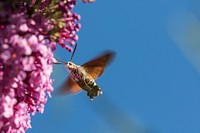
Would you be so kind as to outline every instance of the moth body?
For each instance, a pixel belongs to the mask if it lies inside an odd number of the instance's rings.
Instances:
[[[78,84],[79,87],[86,91],[87,91],[87,95],[91,98],[89,99],[93,99],[97,96],[101,94],[102,94],[102,92],[100,88],[98,86],[95,81],[89,73],[87,73],[85,69],[81,66],[77,65],[72,62],[67,62],[65,65],[66,68],[70,74],[70,78],[73,79],[71,80]]]

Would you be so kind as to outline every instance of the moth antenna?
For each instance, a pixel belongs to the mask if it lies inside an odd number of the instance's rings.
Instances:
[[[60,61],[58,62],[53,62],[53,64],[65,64],[67,63],[54,57],[57,61]]]
[[[71,62],[72,60],[72,59],[76,50],[77,44],[78,43],[76,43],[72,54],[70,60]]]

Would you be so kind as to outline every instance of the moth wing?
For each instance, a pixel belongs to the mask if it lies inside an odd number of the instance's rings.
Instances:
[[[82,66],[85,70],[88,73],[95,79],[102,75],[102,74],[104,71],[107,65],[109,65],[112,60],[114,57],[115,53],[111,51],[108,51],[106,52],[94,59],[82,65]]]
[[[78,84],[73,81],[70,77],[68,77],[62,86],[60,90],[60,94],[75,94],[79,93],[82,89],[78,86]]]

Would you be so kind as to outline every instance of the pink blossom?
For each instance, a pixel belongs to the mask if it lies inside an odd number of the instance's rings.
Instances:
[[[19,132],[23,132],[32,126],[30,124],[31,120],[30,113],[34,115],[37,111],[43,113],[44,109],[44,106],[47,101],[48,97],[53,90],[52,83],[52,79],[49,78],[52,72],[52,60],[53,56],[52,49],[53,47],[51,41],[47,44],[44,35],[39,31],[42,30],[37,28],[42,26],[41,25],[37,25],[33,22],[37,21],[33,18],[29,18],[24,13],[14,12],[8,10],[5,14],[0,14],[0,45],[0,89],[0,104],[2,105],[0,108],[0,132],[7,132],[12,133]],[[45,22],[45,19],[40,20]],[[2,22],[3,19],[6,23]]]
[[[50,77],[52,70],[53,50],[54,52],[56,44],[72,52],[72,49],[78,39],[77,33],[82,26],[78,22],[81,18],[79,14],[72,12],[72,10],[76,4],[76,0],[41,0],[38,2],[35,0],[26,1],[22,0],[14,0],[4,1],[0,0],[0,105],[0,132],[17,133],[24,133],[29,128],[31,128],[31,114],[33,115],[37,112],[43,113],[45,104],[53,91],[52,85],[53,81]],[[83,2],[92,2],[95,0],[83,0]]]
[[[14,99],[9,96],[5,96],[5,97],[1,99],[3,100],[1,105],[2,107],[2,115],[1,113],[2,117],[8,118],[12,116],[14,112],[13,109],[13,108],[17,101],[15,100],[17,99]]]

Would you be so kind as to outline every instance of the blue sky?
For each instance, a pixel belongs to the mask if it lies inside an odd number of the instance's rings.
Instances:
[[[75,9],[82,17],[81,21],[82,27],[78,34],[79,36],[78,46],[73,61],[78,64],[82,64],[104,51],[109,49],[115,51],[117,55],[114,61],[97,81],[98,85],[102,88],[103,94],[95,99],[94,101],[90,101],[85,92],[75,95],[63,97],[54,97],[49,99],[46,105],[44,114],[36,114],[32,119],[32,128],[27,131],[29,133],[42,133],[46,132],[51,133],[81,133],[85,132],[90,133],[125,133],[134,132],[138,133],[142,132],[149,133],[200,133],[200,127],[199,125],[200,121],[200,72],[198,50],[197,44],[200,44],[198,37],[198,28],[193,26],[199,26],[198,23],[200,19],[200,2],[193,0],[150,0],[117,0],[113,1],[97,0],[97,2],[92,4],[84,4],[79,2]],[[68,73],[62,65],[54,65],[54,72],[52,76],[55,80],[54,84],[55,90],[59,87],[68,75]],[[71,54],[58,47],[55,56],[60,59],[68,61]]]

